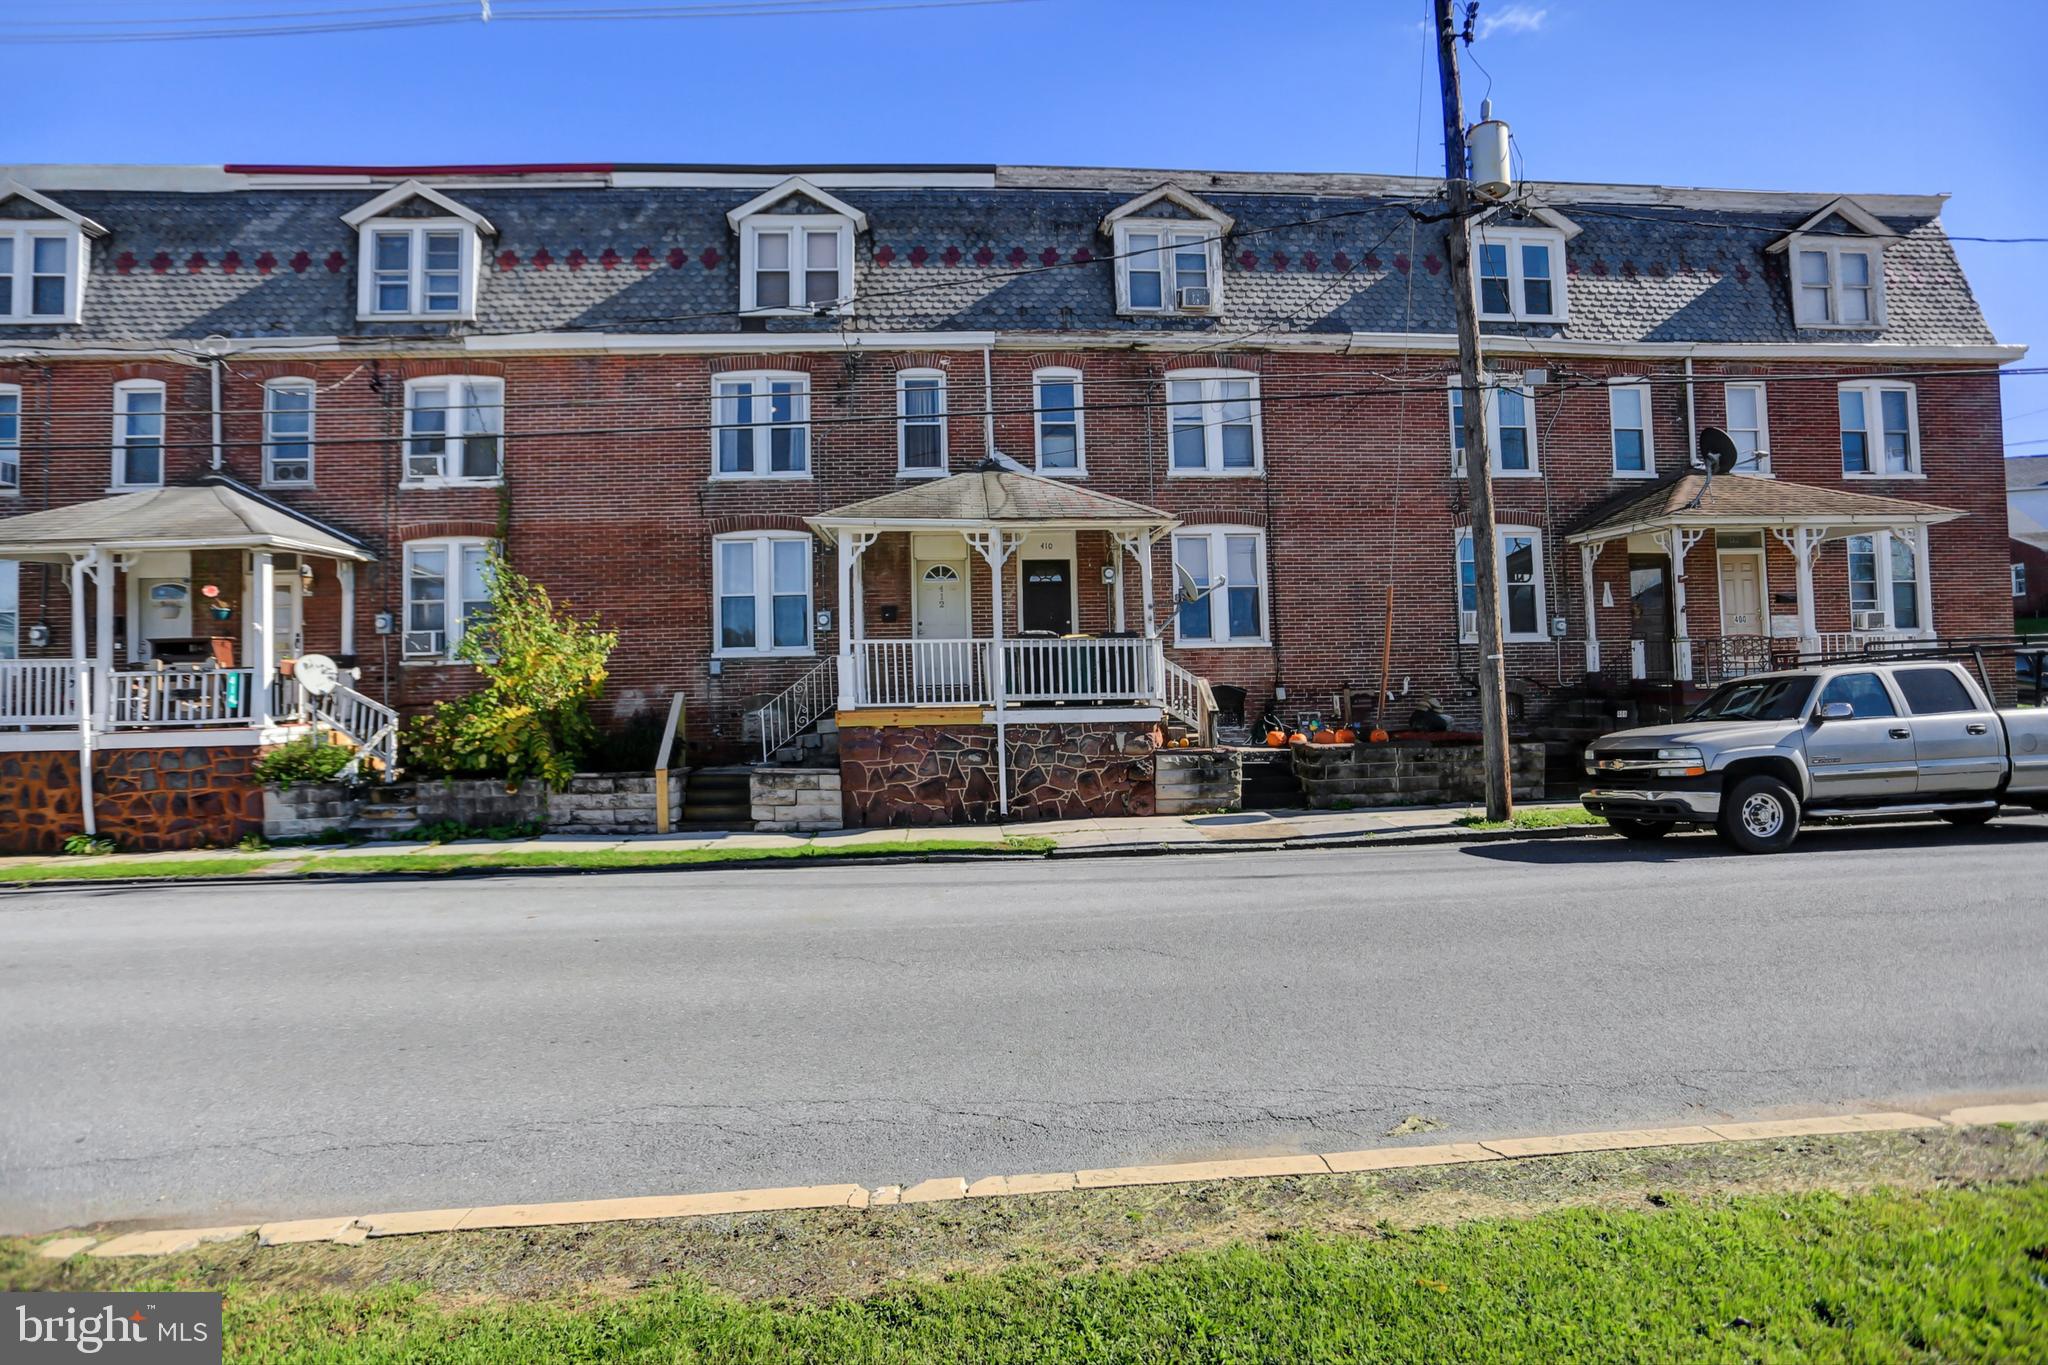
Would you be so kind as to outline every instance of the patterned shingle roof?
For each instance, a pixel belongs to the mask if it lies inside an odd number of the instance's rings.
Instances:
[[[1676,524],[1748,523],[1770,525],[1831,521],[1853,524],[1893,522],[1934,524],[1959,518],[1963,512],[1931,504],[1778,480],[1734,475],[1707,480],[1703,474],[1690,473],[1659,483],[1639,492],[1620,495],[1590,510],[1569,533],[1572,540],[1597,538],[1601,533],[1622,534],[1653,523]]]
[[[1164,525],[1175,521],[1170,513],[1068,482],[1017,471],[986,467],[934,480],[836,508],[812,519],[813,523],[923,521],[1052,524],[1079,522],[1132,525]]]
[[[46,187],[46,194],[109,228],[92,246],[92,268],[80,327],[9,327],[8,338],[124,342],[173,339],[584,330],[662,333],[836,331],[831,319],[739,319],[736,241],[724,215],[756,192],[731,188],[538,187],[513,184],[446,191],[493,222],[474,323],[367,324],[356,321],[357,236],[341,219],[376,191],[316,186],[183,193]],[[864,329],[1172,332],[1229,338],[1246,333],[1450,332],[1453,322],[1440,224],[1416,221],[1406,202],[1379,194],[1202,191],[1202,198],[1236,221],[1224,248],[1220,306],[1212,317],[1119,318],[1102,218],[1132,197],[1125,187],[835,188],[871,225],[856,243],[854,323]],[[1559,326],[1486,323],[1487,331],[1599,342],[1869,340],[1911,345],[1984,344],[1994,340],[1936,218],[1887,218],[1901,235],[1885,256],[1889,326],[1880,333],[1800,332],[1790,318],[1783,259],[1764,248],[1810,210],[1762,207],[1737,213],[1603,202],[1590,186],[1577,202],[1560,186],[1547,199],[1584,229],[1568,246],[1570,321]]]

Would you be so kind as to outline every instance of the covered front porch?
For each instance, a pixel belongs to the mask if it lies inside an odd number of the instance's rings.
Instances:
[[[1585,632],[1585,665],[1589,683],[1713,684],[1821,655],[1882,649],[1888,642],[1932,638],[1934,631],[1929,529],[1964,514],[1931,504],[1748,476],[1689,474],[1597,508],[1566,539],[1579,549]]]

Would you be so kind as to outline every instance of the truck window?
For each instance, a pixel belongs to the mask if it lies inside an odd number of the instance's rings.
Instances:
[[[1811,676],[1792,675],[1755,677],[1725,684],[1694,710],[1689,720],[1767,721],[1796,719],[1801,715],[1814,686]]]
[[[1893,676],[1912,715],[1931,715],[1976,711],[1980,709],[1954,671],[1944,668],[1913,668],[1897,670]]]
[[[1848,702],[1852,707],[1856,717],[1892,717],[1898,713],[1878,675],[1871,673],[1853,673],[1836,676],[1825,685],[1818,704],[1822,706],[1837,702]]]

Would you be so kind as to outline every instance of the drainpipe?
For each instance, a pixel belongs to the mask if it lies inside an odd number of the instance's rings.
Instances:
[[[213,355],[210,364],[211,414],[211,470],[219,473],[223,468],[222,372],[223,360],[220,355]]]
[[[92,781],[93,741],[91,682],[92,676],[85,655],[85,611],[84,584],[88,563],[97,564],[100,552],[95,547],[86,555],[73,559],[71,569],[72,647],[79,726],[79,776],[81,812],[84,833],[90,837],[97,834]]]
[[[1694,386],[1694,365],[1692,356],[1687,355],[1684,360],[1686,408],[1686,418],[1690,463],[1697,464],[1699,458],[1698,441],[1698,432],[1695,409]]]
[[[997,459],[993,407],[992,358],[992,347],[983,347],[984,386],[984,414],[985,460],[991,462]]]

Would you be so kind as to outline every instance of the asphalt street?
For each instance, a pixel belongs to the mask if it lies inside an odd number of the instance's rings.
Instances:
[[[2027,818],[1966,833],[1935,827],[1811,831],[1790,855],[1737,858],[1703,835],[1637,847],[1615,839],[1121,859],[0,893],[0,1231],[29,1231],[102,1219],[212,1221],[854,1180],[867,1184],[1378,1144],[1410,1114],[1444,1125],[1420,1140],[1564,1131],[2005,1094],[2048,1095],[2048,822]]]

